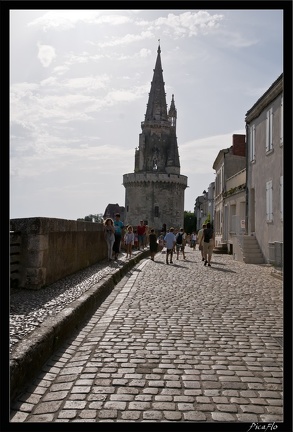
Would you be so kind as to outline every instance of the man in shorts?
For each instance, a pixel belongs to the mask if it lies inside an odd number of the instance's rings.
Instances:
[[[186,259],[185,253],[186,235],[183,228],[180,228],[180,230],[176,235],[176,245],[177,261],[179,258],[179,253],[181,249],[183,256],[184,259]]]
[[[165,236],[164,239],[164,243],[166,247],[167,251],[166,258],[166,264],[169,264],[168,259],[170,254],[170,263],[174,263],[173,262],[172,260],[173,256],[174,247],[176,243],[176,238],[173,231],[174,231],[174,228],[172,226],[169,231]]]

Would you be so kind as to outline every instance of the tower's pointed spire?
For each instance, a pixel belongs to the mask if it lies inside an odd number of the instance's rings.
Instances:
[[[167,110],[166,97],[164,85],[163,75],[163,71],[161,63],[161,56],[160,39],[157,52],[157,57],[153,77],[151,84],[151,90],[150,90],[145,119],[146,122],[161,121],[168,121]]]

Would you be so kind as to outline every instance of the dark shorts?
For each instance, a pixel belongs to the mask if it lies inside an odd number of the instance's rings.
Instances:
[[[139,243],[144,243],[145,235],[138,235],[138,239]]]

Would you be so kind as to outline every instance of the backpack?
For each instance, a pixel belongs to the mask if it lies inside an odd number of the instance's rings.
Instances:
[[[179,233],[177,234],[176,243],[178,244],[182,244],[183,234],[184,233]]]
[[[209,230],[207,227],[204,231],[203,236],[204,234],[204,242],[208,243],[213,236],[213,231],[210,227]]]

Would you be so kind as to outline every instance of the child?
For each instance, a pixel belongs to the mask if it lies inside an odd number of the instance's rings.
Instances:
[[[151,229],[149,236],[149,244],[151,256],[151,260],[155,261],[154,260],[154,257],[156,252],[157,252],[158,245],[157,240],[157,235],[155,233],[154,229]]]
[[[128,255],[131,259],[132,253],[132,246],[134,243],[134,236],[133,229],[131,225],[130,224],[127,228],[127,231],[125,235],[124,240],[126,247],[127,254],[126,258],[128,258]]]

